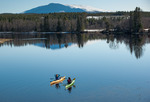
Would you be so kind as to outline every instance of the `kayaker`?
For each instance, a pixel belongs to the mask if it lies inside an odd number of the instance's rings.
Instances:
[[[72,81],[70,77],[69,76],[67,81],[69,85],[70,84],[71,84]]]
[[[60,75],[58,74],[56,74],[55,77],[56,80],[59,80],[60,79]]]

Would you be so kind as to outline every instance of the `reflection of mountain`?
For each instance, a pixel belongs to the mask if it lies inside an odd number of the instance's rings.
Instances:
[[[64,48],[66,47],[67,49],[67,47],[72,45],[72,43],[62,44],[58,45],[60,44],[54,44],[47,46],[43,43],[37,43],[33,45],[40,47],[44,47],[45,49],[45,47],[49,48],[53,50]]]
[[[14,46],[20,46],[33,45],[48,49],[53,49],[53,50],[57,49],[66,48],[69,46],[73,46],[74,44],[78,46],[80,48],[81,46],[81,48],[88,44],[89,43],[93,43],[94,40],[105,40],[110,48],[113,49],[118,49],[119,47],[119,43],[122,44],[122,43],[126,45],[128,50],[135,55],[136,58],[141,58],[141,57],[144,53],[144,45],[148,43],[150,43],[150,36],[148,35],[123,35],[125,34],[120,35],[110,34],[111,35],[99,34],[0,34],[0,41],[3,43],[0,43],[0,47],[3,46],[7,45]],[[13,39],[11,40],[6,40],[8,39]]]

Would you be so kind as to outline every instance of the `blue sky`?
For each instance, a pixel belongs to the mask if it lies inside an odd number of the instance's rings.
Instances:
[[[0,3],[0,13],[19,13],[32,8],[43,5],[46,5],[50,3],[57,3],[68,4],[85,5],[106,10],[115,11],[128,11],[132,10],[136,7],[141,7],[142,9],[142,10],[146,11],[150,11],[150,6],[149,8],[150,1],[148,0],[111,0],[113,1],[109,0],[1,0]]]

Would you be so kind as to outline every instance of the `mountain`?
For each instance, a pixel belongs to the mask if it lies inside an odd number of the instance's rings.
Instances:
[[[68,12],[105,12],[107,11],[103,10],[87,6],[75,5],[65,5],[57,3],[50,3],[50,4],[42,6],[37,7],[26,11],[23,13],[35,13],[39,14],[46,13],[53,13]]]

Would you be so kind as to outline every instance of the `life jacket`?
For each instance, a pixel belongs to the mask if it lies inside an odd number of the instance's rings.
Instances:
[[[72,81],[68,79],[67,81],[69,85],[71,82]]]
[[[55,79],[58,80],[60,79],[59,75],[60,76],[58,73],[58,78],[55,74]]]

